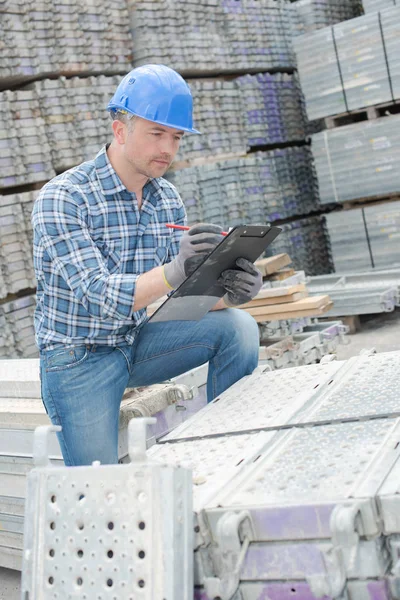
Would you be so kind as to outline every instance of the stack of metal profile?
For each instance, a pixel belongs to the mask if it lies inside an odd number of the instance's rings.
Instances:
[[[277,68],[293,68],[294,60],[291,45],[292,26],[290,4],[273,0],[260,0],[256,2],[249,0],[201,0],[195,3],[191,2],[172,3],[167,0],[148,2],[140,0],[127,0],[132,16],[132,33],[135,47],[134,58],[135,64],[160,63],[167,64],[185,75],[203,73],[245,72],[252,68],[253,72]]]
[[[1,188],[48,180],[55,175],[51,162],[49,146],[45,130],[45,122],[41,115],[39,103],[35,93],[31,90],[8,91],[0,92],[0,184]]]
[[[102,146],[111,139],[111,129],[109,116],[106,107],[121,78],[117,76],[95,76],[84,78],[75,77],[67,79],[63,77],[53,80],[47,79],[31,84],[39,100],[40,110],[44,123],[54,169],[59,172],[94,157]]]
[[[194,121],[195,127],[203,134],[199,136],[193,135],[183,137],[176,160],[184,160],[207,155],[216,155],[229,152],[245,154],[248,148],[246,136],[245,122],[243,112],[243,102],[237,82],[238,80],[227,81],[219,79],[211,80],[194,80],[189,83],[193,97]]]
[[[190,223],[198,220],[211,221],[226,227],[246,223],[263,223],[302,214],[307,214],[318,208],[318,193],[315,176],[312,167],[310,151],[308,147],[294,147],[266,152],[255,153],[246,157],[232,159],[196,167],[168,172],[168,177],[177,188],[185,203]]]
[[[392,93],[390,85],[390,76],[387,68],[394,66],[387,62],[388,57],[385,53],[384,42],[385,28],[376,12],[353,20],[338,24],[334,28],[334,33],[340,67],[342,75],[347,110],[354,110],[361,107],[374,105],[392,100]],[[396,10],[393,17],[400,26],[400,10]],[[400,58],[398,52],[396,58],[398,63]]]
[[[299,83],[296,75],[260,73],[256,75],[245,75],[236,80],[238,85],[246,127],[247,145],[251,147],[262,145],[270,145],[304,140],[306,136],[306,122],[304,102]]]
[[[384,10],[380,13],[371,13],[314,33],[294,38],[294,44],[302,89],[305,97],[307,114],[310,120],[337,114],[370,106],[394,101],[400,97],[400,60],[397,43],[400,29],[400,6],[388,10]]]
[[[382,269],[389,268],[395,265],[400,265],[400,249],[398,241],[400,236],[400,202],[388,202],[342,212],[337,212],[326,215],[327,226],[332,250],[332,255],[336,273],[369,270],[373,268]]]
[[[398,0],[362,0],[362,4],[365,12],[366,13],[381,11],[385,9],[390,8],[399,4]]]
[[[33,267],[32,248],[32,230],[30,218],[34,200],[39,192],[25,192],[25,193],[0,196],[0,299],[25,289],[34,289],[36,284]]]
[[[333,264],[328,232],[326,228],[325,217],[317,216],[291,222],[280,226],[283,230],[274,243],[268,248],[267,253],[270,257],[275,254],[286,253],[292,258],[292,265],[297,270],[303,269],[309,275],[317,275],[333,272]]]
[[[326,204],[373,196],[382,196],[400,191],[400,174],[397,168],[400,158],[400,114],[337,128],[318,133],[312,136],[312,148],[319,185],[321,203]]]
[[[332,321],[328,323],[309,320],[309,324],[301,328],[301,330],[289,336],[271,335],[262,338],[262,343],[259,354],[259,365],[269,365],[272,369],[291,368],[299,366],[318,363],[323,357],[336,351],[338,345],[347,342],[345,336],[350,329],[340,321]]]
[[[325,215],[335,272],[361,271],[371,269],[372,265],[371,261],[370,250],[366,233],[362,209],[355,209],[344,212],[333,212]]]
[[[400,202],[393,202],[366,207],[363,209],[365,218],[366,228],[372,255],[373,265],[375,268],[382,269],[389,268],[394,265],[400,265]]]
[[[299,0],[293,4],[297,17],[294,28],[295,34],[299,35],[307,33],[344,21],[355,18],[361,14],[361,8],[359,0],[348,0],[344,3],[343,0]]]
[[[38,356],[38,350],[35,344],[35,337],[33,316],[34,314],[36,300],[34,295],[30,295],[0,304],[0,358],[26,358]]]
[[[389,69],[391,92],[394,99],[400,99],[400,60],[399,45],[398,43],[400,35],[400,4],[399,0],[396,0],[395,7],[388,10],[384,10],[380,13],[380,17],[384,40],[385,52]]]
[[[378,271],[329,275],[309,278],[307,285],[310,295],[318,295],[322,293],[327,293],[333,301],[334,307],[325,316],[341,316],[392,312],[400,303],[400,270],[390,270],[382,272]]]
[[[168,464],[179,464],[193,470],[193,504],[196,536],[194,543],[196,600],[275,598],[342,598],[395,600],[399,586],[398,547],[400,529],[398,483],[400,464],[400,422],[399,418],[400,352],[365,354],[341,363],[337,361],[271,372],[257,372],[236,384],[148,451],[152,459]]]
[[[344,95],[333,35],[333,28],[326,28],[309,34],[293,38],[293,44],[296,55],[301,88],[305,98],[307,115],[310,120],[322,118],[328,115],[339,114],[346,111],[345,95]]]
[[[0,78],[10,83],[17,83],[37,75],[77,72],[87,72],[116,73],[129,71],[132,59],[132,42],[130,31],[128,10],[125,3],[111,3],[103,1],[92,3],[80,3],[76,0],[61,0],[56,4],[45,2],[11,2],[7,0],[1,5],[0,36],[5,52],[5,58],[0,67]]]
[[[194,122],[197,129],[201,131],[202,136],[184,136],[177,159],[184,160],[207,155],[215,155],[227,153],[245,153],[251,147],[263,145],[273,145],[295,141],[305,140],[306,134],[306,123],[304,103],[297,77],[291,74],[279,74],[260,73],[256,75],[248,74],[229,81],[218,79],[189,81],[194,101]]]

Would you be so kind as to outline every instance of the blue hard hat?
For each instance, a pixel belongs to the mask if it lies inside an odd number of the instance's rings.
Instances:
[[[189,86],[179,74],[167,66],[150,64],[135,68],[123,78],[107,107],[107,111],[125,111],[142,118],[162,125],[191,133],[199,134],[200,132],[193,128],[193,119],[192,115],[193,103],[191,92]]]

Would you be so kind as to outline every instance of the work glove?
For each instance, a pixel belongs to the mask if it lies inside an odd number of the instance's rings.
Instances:
[[[187,230],[182,237],[178,254],[171,262],[164,265],[164,276],[167,283],[172,289],[176,289],[186,278],[192,274],[195,270],[223,239],[222,228],[216,225],[205,223],[200,223]]]
[[[218,281],[227,292],[223,298],[225,304],[231,307],[238,306],[247,303],[257,295],[262,286],[262,276],[259,270],[249,260],[242,258],[236,259],[236,264],[241,270],[232,269],[223,271]]]

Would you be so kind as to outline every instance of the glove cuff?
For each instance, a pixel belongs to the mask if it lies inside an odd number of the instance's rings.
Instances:
[[[187,277],[184,275],[174,259],[174,260],[169,263],[163,264],[163,276],[164,280],[168,287],[172,290],[176,289]]]

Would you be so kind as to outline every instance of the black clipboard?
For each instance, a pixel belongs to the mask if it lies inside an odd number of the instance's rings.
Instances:
[[[256,261],[265,250],[283,230],[275,226],[249,225],[234,227],[220,243],[196,269],[168,298],[153,314],[149,319],[149,322],[157,322],[183,320],[200,320],[226,293],[225,289],[217,282],[222,272],[228,269],[238,268],[235,261],[242,257],[252,262]]]

